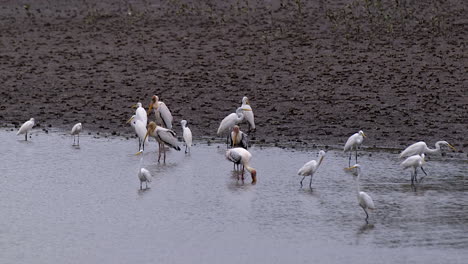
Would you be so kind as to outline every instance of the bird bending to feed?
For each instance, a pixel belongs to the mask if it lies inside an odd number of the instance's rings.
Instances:
[[[165,145],[175,149],[175,150],[179,151],[181,150],[179,146],[178,147],[178,142],[176,137],[176,133],[174,131],[158,126],[157,126],[155,122],[149,122],[147,132],[144,138],[144,142],[148,136],[154,137],[158,142],[159,143],[159,147],[158,162],[160,161],[161,155],[161,147],[164,155],[164,163],[166,159],[166,154]]]
[[[310,181],[309,185],[310,189],[312,189],[311,185],[312,183],[312,179],[314,174],[318,169],[322,162],[324,157],[325,157],[325,153],[322,149],[321,151],[320,149],[319,154],[318,163],[316,160],[312,160],[303,165],[298,171],[298,175],[303,176],[303,177],[300,183],[302,188],[303,184],[302,183],[305,178],[305,177],[310,176]]]
[[[80,133],[82,130],[82,124],[80,123],[78,123],[73,126],[71,131],[71,135],[73,135],[74,143],[73,141],[73,146],[75,146],[75,137],[78,136],[77,144],[79,147],[79,137]]]
[[[139,170],[138,171],[138,177],[140,181],[140,190],[144,189],[142,187],[143,182],[145,182],[146,186],[145,187],[146,190],[148,187],[148,182],[151,182],[152,180],[152,176],[150,172],[146,169],[142,167],[143,163],[143,150],[139,150],[141,151],[137,153],[137,155],[141,154]]]
[[[229,138],[229,133],[233,128],[236,125],[242,121],[244,117],[243,111],[241,107],[237,108],[236,113],[232,113],[225,117],[221,122],[219,127],[217,131],[217,135],[219,136],[226,133]]]
[[[247,97],[245,95],[242,100],[242,104],[241,107],[243,111],[244,117],[244,118],[247,122],[249,126],[249,131],[251,131],[255,130],[255,126],[254,117],[253,111],[250,105],[250,103]]]
[[[172,129],[172,124],[173,118],[171,113],[169,109],[164,102],[160,101],[159,102],[159,97],[155,95],[154,94],[147,113],[148,115],[150,114],[152,109],[154,108],[155,118],[156,118],[156,122],[158,125],[168,129]]]
[[[135,118],[141,121],[142,121],[146,128],[147,122],[147,115],[146,111],[143,107],[141,102],[139,102],[131,107],[136,108],[137,108],[135,112]]]
[[[246,170],[251,174],[252,180],[252,184],[256,184],[256,171],[254,168],[250,167],[249,163],[252,156],[250,152],[243,148],[233,148],[227,150],[225,155],[227,159],[234,163],[234,164],[238,164],[242,165],[242,180],[244,180],[244,170]]]
[[[402,168],[405,169],[411,168],[411,185],[415,186],[414,185],[414,180],[416,183],[418,182],[417,177],[417,168],[420,167],[424,174],[427,176],[427,174],[424,170],[422,166],[426,163],[424,159],[425,155],[423,152],[422,154],[414,155],[409,157],[402,162],[401,165]]]
[[[139,150],[142,149],[144,150],[144,146],[148,143],[148,139],[144,140],[147,132],[146,125],[144,122],[139,119],[138,119],[136,115],[133,115],[127,122],[128,124],[129,122],[134,129],[136,134],[137,134],[139,143]]]
[[[185,152],[186,153],[190,152],[190,149],[192,145],[192,134],[190,128],[187,127],[187,122],[186,120],[182,120],[181,123],[183,131],[183,137],[185,144],[186,147]]]
[[[413,144],[407,147],[405,150],[401,152],[400,157],[401,158],[414,155],[425,154],[432,154],[436,153],[441,152],[441,146],[447,146],[453,150],[456,151],[456,149],[450,144],[446,141],[439,141],[435,143],[435,149],[431,149],[427,147],[426,143],[422,141]]]
[[[16,135],[25,134],[25,141],[27,141],[27,135],[32,129],[35,123],[35,122],[34,118],[31,118],[31,119],[27,121],[21,126]]]
[[[361,144],[362,144],[364,137],[367,137],[361,129],[358,133],[356,133],[349,137],[346,143],[344,148],[344,152],[350,152],[349,161],[349,167],[351,163],[352,150],[355,150],[355,154],[356,162],[357,164],[357,151]]]
[[[368,220],[369,216],[367,210],[367,209],[371,210],[375,209],[374,203],[372,199],[367,193],[360,191],[359,180],[360,180],[361,168],[359,164],[355,164],[354,166],[345,169],[346,171],[350,171],[355,178],[357,194],[357,197],[359,204],[366,214],[366,221],[368,224]]]
[[[235,125],[232,130],[232,131],[229,136],[228,143],[228,144],[231,148],[240,147],[246,149],[248,149],[248,139],[246,134],[240,130],[239,126]]]

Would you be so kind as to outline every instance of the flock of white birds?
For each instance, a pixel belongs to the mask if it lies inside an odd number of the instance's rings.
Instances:
[[[139,141],[139,151],[137,155],[142,154],[145,146],[148,142],[148,137],[154,137],[159,144],[158,161],[159,163],[162,155],[166,161],[166,146],[180,151],[179,143],[175,133],[172,129],[173,116],[165,103],[159,100],[159,96],[153,95],[147,112],[140,102],[133,106],[136,110],[134,115],[127,121],[134,129]],[[231,113],[222,120],[217,131],[218,136],[227,136],[229,144],[226,153],[226,158],[234,164],[234,169],[240,172],[240,176],[243,181],[245,169],[250,173],[254,185],[257,180],[257,171],[249,165],[252,155],[247,149],[247,144],[242,139],[244,134],[237,125],[245,120],[248,124],[250,132],[255,130],[254,114],[247,97],[243,97],[241,106],[237,108],[235,113]],[[369,216],[367,210],[376,209],[373,200],[367,193],[360,191],[359,182],[362,167],[358,164],[358,150],[366,136],[362,130],[349,137],[344,147],[344,152],[349,152],[349,163],[345,171],[349,172],[355,177],[358,203],[366,214],[366,222]],[[457,151],[452,145],[445,141],[437,141],[434,149],[428,148],[425,142],[421,141],[410,145],[400,154],[400,158],[407,158],[401,163],[402,169],[411,169],[411,186],[418,182],[417,173],[419,167],[426,176],[428,176],[423,167],[426,162],[424,154],[432,154],[441,152],[441,147],[445,146]],[[304,177],[310,177],[309,186],[312,190],[312,179],[326,155],[324,151],[320,149],[318,160],[312,160],[303,165],[298,171],[298,175],[303,176],[300,182],[302,188]],[[140,181],[140,188],[147,187],[152,178],[151,173],[146,169],[142,167],[143,161],[143,155],[141,155],[138,177]],[[183,137],[185,145],[185,153],[189,153],[192,145],[192,134],[186,120],[182,120]],[[33,117],[22,125],[16,135],[25,135],[26,142],[35,122]],[[73,145],[79,145],[79,136],[82,129],[82,123],[76,123],[70,132],[73,137]],[[155,121],[148,122],[148,116],[154,111]],[[352,152],[355,151],[355,165],[351,166]]]

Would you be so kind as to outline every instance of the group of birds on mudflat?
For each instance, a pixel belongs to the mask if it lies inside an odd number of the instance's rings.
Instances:
[[[166,146],[181,151],[176,134],[172,129],[173,116],[165,103],[159,100],[159,96],[153,95],[147,112],[139,102],[131,107],[136,108],[135,114],[126,122],[131,124],[138,138],[139,150],[136,155],[142,154],[150,136],[158,142],[158,163],[162,157],[166,161]],[[234,170],[239,171],[239,176],[243,182],[245,169],[250,173],[254,185],[257,180],[257,171],[250,166],[252,155],[248,150],[249,144],[247,134],[241,131],[238,125],[245,120],[249,127],[249,132],[255,130],[254,114],[247,97],[243,97],[241,106],[237,108],[235,112],[228,115],[222,120],[217,131],[217,136],[226,136],[226,143],[228,147],[225,154],[226,159],[234,163]],[[349,152],[349,163],[345,171],[351,173],[355,178],[358,202],[366,215],[366,223],[369,216],[367,210],[375,208],[372,198],[366,193],[360,190],[359,183],[361,172],[361,167],[358,163],[358,150],[366,136],[362,130],[349,137],[344,147],[344,153]],[[427,174],[422,166],[426,163],[425,154],[431,154],[440,152],[442,146],[446,146],[456,151],[454,147],[445,141],[437,141],[435,150],[428,148],[425,142],[421,141],[413,144],[408,147],[400,154],[400,158],[407,157],[401,164],[403,169],[411,169],[411,185],[415,187],[414,182],[418,183],[417,172],[419,167],[426,176]],[[302,188],[304,178],[310,177],[309,186],[312,190],[312,181],[314,174],[318,169],[326,155],[325,151],[320,149],[317,160],[312,160],[306,163],[298,170],[297,174],[304,177],[299,181]],[[192,145],[192,134],[186,120],[181,120],[182,131],[185,148],[185,153],[189,153]],[[143,155],[141,155],[138,177],[140,181],[140,190],[145,182],[145,189],[152,180],[151,172],[142,167],[143,161]],[[27,142],[28,136],[36,121],[32,118],[22,125],[16,135],[24,134]],[[74,139],[73,145],[79,145],[79,135],[82,130],[82,123],[76,123],[70,132]],[[148,122],[148,116],[154,111],[155,121]],[[352,153],[355,152],[355,165],[351,166]]]

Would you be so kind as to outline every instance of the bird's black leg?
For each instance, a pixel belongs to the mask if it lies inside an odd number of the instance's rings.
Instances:
[[[355,159],[357,165],[358,162],[358,154],[357,149],[356,147],[355,154]]]
[[[311,174],[311,177],[309,185],[309,186],[312,191],[311,183],[312,185],[312,180],[313,176]]]
[[[27,133],[25,133],[25,141],[27,141]]]
[[[142,190],[142,182],[140,182],[140,190]]]
[[[416,183],[418,182],[417,177],[417,171],[415,168],[414,174],[414,178]]]
[[[79,144],[79,139],[80,137],[78,133],[78,135],[78,146]]]
[[[368,224],[368,217],[369,217],[367,212],[364,207],[361,206],[361,207],[364,211],[366,213],[366,217],[365,220]]]
[[[304,176],[300,182],[301,186],[302,189],[303,185],[302,183],[306,176]]]
[[[187,153],[187,152],[188,147],[186,143],[185,145],[185,153]]]
[[[414,172],[411,172],[411,185],[414,186]]]
[[[351,162],[352,151],[350,151],[349,162],[349,167],[351,167],[351,164],[350,166]]]
[[[421,169],[426,176],[427,176],[427,174],[421,165]]]

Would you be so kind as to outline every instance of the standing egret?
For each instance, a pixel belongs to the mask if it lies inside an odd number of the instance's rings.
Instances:
[[[233,128],[236,125],[242,121],[244,117],[243,111],[241,107],[240,107],[236,109],[236,113],[232,113],[225,117],[221,122],[219,127],[217,131],[217,135],[228,134],[229,138],[229,133]],[[228,138],[226,139],[229,140]]]
[[[142,149],[144,150],[144,146],[148,143],[148,139],[144,140],[147,132],[146,125],[144,122],[139,119],[138,119],[136,115],[134,115],[127,121],[127,125],[129,122],[134,129],[136,134],[137,134],[139,143],[139,150]]]
[[[192,134],[190,128],[187,127],[187,122],[186,120],[182,120],[181,123],[183,131],[183,137],[185,144],[186,147],[185,152],[186,153],[190,152],[190,149],[192,145]]]
[[[137,108],[135,112],[135,118],[140,120],[145,126],[146,128],[147,122],[147,115],[146,111],[143,107],[141,103],[142,102],[139,102],[131,107],[136,108]]]
[[[360,181],[361,168],[359,164],[356,164],[353,166],[345,169],[348,171],[351,171],[352,175],[355,176],[356,187],[357,193],[357,197],[359,204],[366,214],[366,221],[368,224],[368,220],[369,216],[367,210],[368,209],[372,210],[375,209],[374,203],[372,199],[367,193],[363,192],[360,191],[359,181]]]
[[[148,125],[148,129],[146,134],[144,138],[144,142],[148,136],[155,137],[159,144],[159,147],[158,162],[160,161],[161,153],[161,147],[164,154],[164,163],[166,159],[166,155],[165,146],[163,145],[167,145],[179,151],[180,151],[180,147],[178,146],[178,142],[176,137],[176,133],[174,131],[158,126],[157,126],[155,122],[150,122]]]
[[[25,141],[27,141],[27,135],[29,131],[31,131],[35,123],[35,122],[34,118],[31,118],[31,119],[27,121],[21,126],[16,135],[25,134]]]
[[[424,170],[422,166],[426,163],[424,159],[425,155],[423,152],[422,154],[414,155],[409,157],[402,162],[401,165],[402,168],[405,169],[411,168],[411,185],[415,186],[414,185],[414,180],[416,183],[418,182],[417,177],[417,168],[420,167],[424,174],[427,176],[427,174]]]
[[[303,177],[300,183],[302,188],[303,184],[302,183],[305,178],[305,177],[310,176],[310,181],[309,185],[310,189],[312,189],[311,185],[312,183],[312,179],[314,174],[318,169],[322,162],[325,155],[325,151],[321,150],[320,149],[319,154],[318,163],[316,160],[312,160],[303,165],[298,171],[298,175],[303,176]]]
[[[349,161],[349,166],[351,166],[351,160],[352,152],[353,148],[355,150],[355,154],[356,162],[357,164],[357,155],[358,157],[357,151],[361,144],[362,144],[364,137],[367,137],[361,129],[358,133],[356,133],[349,137],[346,143],[344,148],[344,152],[350,152]]]
[[[79,146],[79,137],[80,133],[82,130],[82,124],[80,123],[78,123],[73,126],[71,131],[71,135],[73,135],[74,143],[73,141],[73,146],[75,146],[75,138],[77,134],[78,137],[78,141],[77,145]]]
[[[150,172],[146,169],[142,167],[143,165],[143,150],[142,150],[136,154],[141,154],[139,170],[137,175],[140,181],[140,190],[142,190],[142,185],[144,181],[146,185],[145,188],[146,190],[148,187],[148,182],[151,182],[152,180],[152,176]]]
[[[425,154],[432,154],[436,153],[441,152],[441,145],[443,146],[447,146],[453,150],[456,151],[456,149],[450,144],[446,141],[439,141],[435,143],[435,149],[429,149],[426,144],[425,142],[421,141],[413,144],[407,147],[405,150],[401,152],[400,157],[401,158],[414,155]]]
[[[252,184],[256,184],[256,170],[248,165],[252,156],[250,152],[243,148],[233,148],[228,150],[227,150],[225,155],[227,159],[234,163],[235,164],[241,164],[242,166],[242,180],[244,180],[244,170],[246,170],[251,174],[252,180]]]
[[[229,136],[228,143],[228,144],[231,148],[240,147],[246,149],[248,149],[248,139],[246,134],[240,130],[239,126],[235,125],[232,130],[232,131]]]
[[[172,129],[172,124],[173,118],[171,113],[169,109],[164,102],[160,101],[159,102],[159,97],[153,94],[152,99],[147,113],[148,115],[150,114],[152,109],[154,108],[155,118],[156,118],[156,122],[158,125],[168,129]]]
[[[247,97],[245,95],[242,100],[242,103],[241,108],[242,108],[245,120],[248,122],[249,126],[249,131],[254,130],[255,130],[255,126],[254,117],[253,111],[250,105],[250,103]]]

